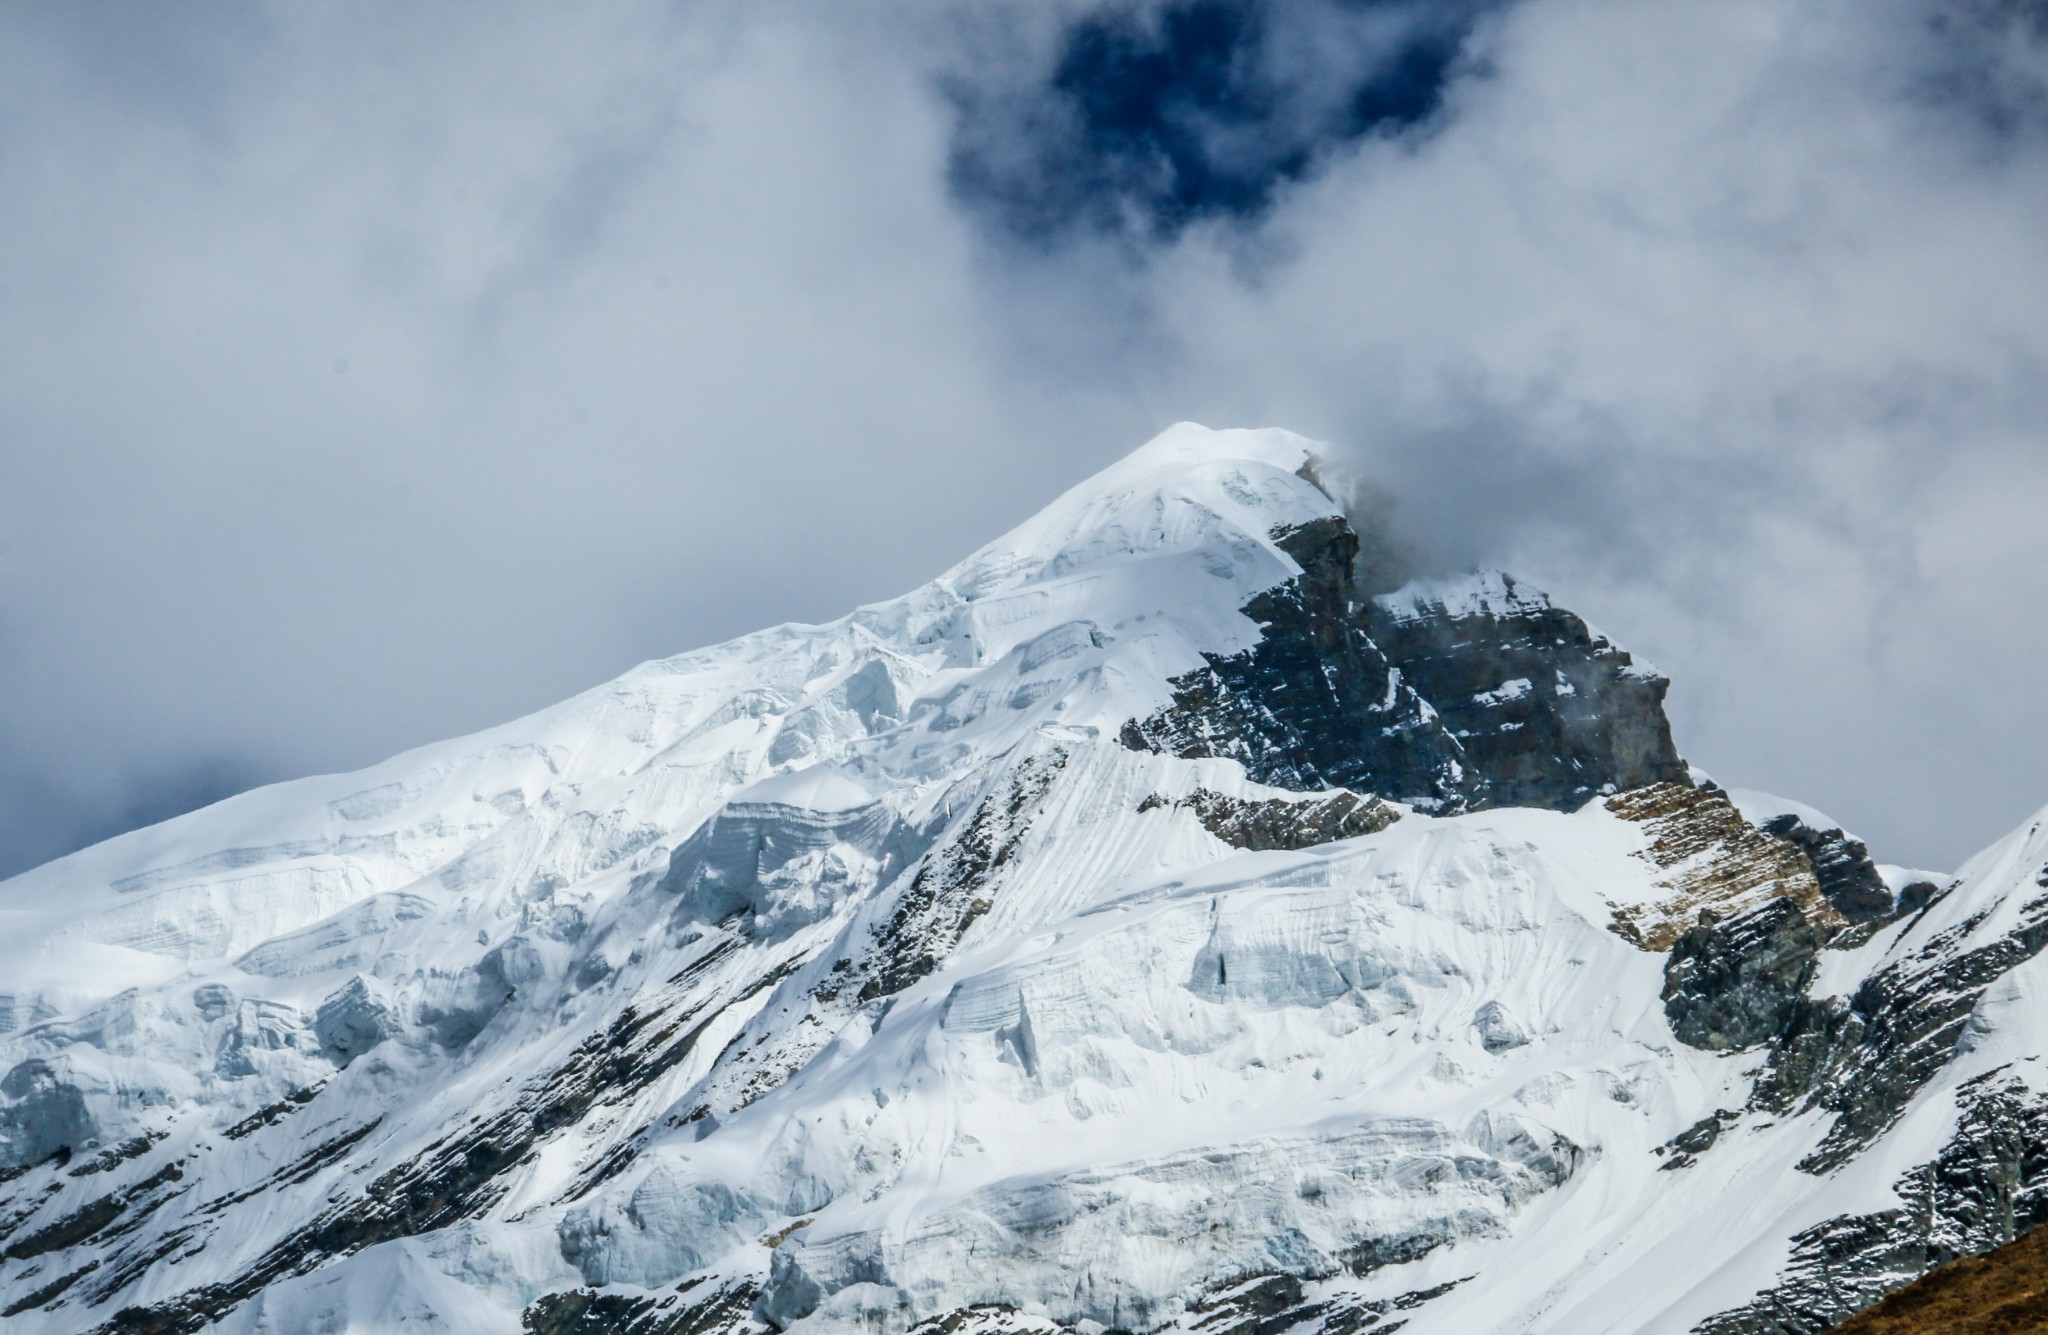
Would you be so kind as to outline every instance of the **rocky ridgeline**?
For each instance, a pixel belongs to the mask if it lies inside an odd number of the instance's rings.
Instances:
[[[1252,600],[1243,609],[1264,631],[1257,646],[1234,655],[1211,655],[1205,669],[1173,678],[1174,705],[1123,728],[1124,744],[1178,755],[1234,758],[1259,781],[1297,790],[1344,788],[1386,796],[1438,814],[1512,804],[1571,811],[1595,795],[1687,779],[1661,706],[1668,683],[1546,598],[1496,574],[1462,585],[1450,599],[1427,588],[1371,599],[1361,596],[1352,576],[1360,539],[1343,518],[1333,517],[1271,534],[1302,567],[1302,575]]]
[[[1949,1140],[1935,1157],[1896,1179],[1897,1207],[1871,1213],[1836,1217],[1801,1231],[1792,1240],[1790,1262],[1775,1285],[1749,1302],[1700,1324],[1697,1335],[1820,1335],[1938,1266],[1990,1251],[2025,1235],[2048,1218],[2048,1097],[2020,1082],[1991,1071],[1970,1081],[1960,1091],[1961,1115]]]
[[[1698,1048],[1767,1054],[1743,1111],[1720,1111],[1672,1142],[1671,1168],[1687,1167],[1739,1122],[1821,1112],[1832,1118],[1818,1148],[1797,1165],[1801,1171],[1823,1177],[1849,1165],[1894,1127],[1910,1104],[1968,1047],[1969,1027],[1991,988],[2048,945],[2048,868],[2015,904],[1989,906],[1895,954],[1845,997],[1819,995],[1813,985],[1825,950],[1858,948],[1883,926],[1915,924],[1948,891],[1920,882],[1896,897],[1884,890],[1860,843],[1780,816],[1762,827],[1809,861],[1825,899],[1808,894],[1806,884],[1725,917],[1710,908],[1668,948],[1663,1001],[1674,1036]],[[1753,1301],[1698,1325],[1696,1335],[1818,1335],[1936,1266],[2008,1243],[2048,1218],[2048,1092],[1994,1070],[1966,1081],[1957,1091],[1958,1119],[1940,1154],[1897,1178],[1898,1208],[1833,1218],[1798,1233],[1781,1279]],[[1982,932],[1999,906],[2002,930]]]
[[[1139,803],[1139,812],[1164,808],[1185,809],[1195,814],[1207,831],[1227,844],[1244,850],[1298,850],[1383,830],[1399,819],[1399,813],[1380,799],[1339,790],[1329,794],[1296,798],[1248,799],[1200,788],[1188,796],[1171,800],[1154,793]]]
[[[1711,784],[1696,786],[1689,781],[1658,783],[1608,799],[1606,807],[1622,819],[1642,824],[1650,840],[1640,856],[1658,870],[1657,886],[1665,893],[1649,902],[1616,909],[1612,925],[1617,933],[1651,951],[1669,950],[1690,930],[1784,903],[1828,935],[1845,922],[1826,898],[1810,860],[1798,844],[1766,834],[1745,820],[1725,794]]]

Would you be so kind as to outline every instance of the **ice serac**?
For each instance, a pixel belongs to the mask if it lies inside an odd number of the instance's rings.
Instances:
[[[904,862],[910,835],[875,795],[826,764],[764,779],[738,792],[673,852],[660,888],[679,897],[678,916],[706,924],[733,924],[745,937],[782,936],[829,916],[836,903],[869,893],[892,877]]]
[[[84,851],[0,886],[0,1324],[35,1335],[326,1330],[655,1335],[1103,1335],[1104,1331],[1330,1335],[1759,1335],[1817,1331],[1943,1259],[1993,1246],[2048,1216],[2047,812],[1951,876],[1901,873],[1810,807],[1719,787],[1680,764],[1661,710],[1664,679],[1520,581],[1485,572],[1368,597],[1353,573],[1359,535],[1318,481],[1333,465],[1299,436],[1181,425],[903,598],[648,664],[554,709],[352,774],[281,784]]]

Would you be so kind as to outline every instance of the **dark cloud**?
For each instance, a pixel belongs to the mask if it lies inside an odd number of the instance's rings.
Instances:
[[[2006,151],[2048,133],[2048,4],[2041,0],[1951,0],[1929,5],[1922,16],[1933,41],[1917,91],[1932,103],[1961,106],[1978,118]]]
[[[279,55],[275,45],[284,35],[265,5],[247,0],[217,0],[204,6],[168,7],[141,0],[99,0],[88,7],[22,6],[10,19],[14,37],[38,60],[52,63],[72,86],[130,114],[178,127],[198,137],[223,142],[235,133],[235,112],[268,63]]]
[[[1333,154],[1367,137],[1398,134],[1434,115],[1485,0],[1174,0],[1155,5],[1108,4],[1080,15],[1058,34],[1042,71],[1021,42],[1010,59],[1030,76],[1019,87],[988,79],[989,63],[946,82],[956,116],[949,172],[954,193],[1022,238],[1046,242],[1080,229],[1168,240],[1192,223],[1213,219],[1249,221],[1265,216],[1283,187],[1308,177]]]
[[[78,777],[74,770],[0,744],[0,863],[0,879],[111,837],[193,811],[265,782],[292,776],[287,772],[266,772],[253,766],[247,757],[206,756],[155,761],[143,756],[127,758],[139,768],[118,774],[95,771],[85,776],[86,789],[67,786]]]

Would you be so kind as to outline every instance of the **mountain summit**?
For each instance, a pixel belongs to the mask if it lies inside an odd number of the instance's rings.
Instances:
[[[1714,786],[1673,748],[1659,675],[1523,582],[1492,572],[1371,595],[1354,577],[1359,538],[1322,484],[1316,445],[1280,430],[1217,431],[1181,424],[920,589],[822,626],[787,625],[643,667],[552,709],[359,772],[267,787],[0,883],[0,1310],[20,1332],[403,1331],[745,1335],[772,1330],[973,1335],[1131,1332],[1768,1335],[1821,1331],[1942,1261],[1997,1246],[2048,1215],[2048,1031],[2035,997],[2048,981],[2048,812],[1947,876],[1876,866],[1862,843],[1808,807]]]

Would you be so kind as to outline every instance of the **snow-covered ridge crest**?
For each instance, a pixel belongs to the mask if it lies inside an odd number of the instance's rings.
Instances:
[[[1902,1181],[1960,1182],[2016,1219],[2048,1191],[2048,1094],[2032,997],[2048,932],[2048,853],[2037,821],[1952,877],[1893,883],[1809,807],[1733,802],[1680,761],[1661,713],[1663,679],[1550,600],[1498,573],[1364,597],[1352,581],[1357,536],[1317,482],[1320,448],[1291,434],[1179,425],[921,588],[821,626],[785,625],[643,666],[555,708],[355,773],[281,784],[98,846],[0,885],[0,1309],[11,1330],[644,1332],[1256,1330],[1763,1333],[1784,1311],[1815,1319],[1905,1276],[1898,1258],[1982,1239]]]
[[[1499,570],[1482,570],[1466,576],[1418,578],[1396,591],[1378,596],[1377,601],[1394,620],[1405,623],[1435,617],[1463,618],[1477,616],[1507,617],[1551,608],[1549,595]]]
[[[1279,429],[1213,430],[1183,421],[1121,460],[1065,493],[1033,517],[947,571],[940,581],[970,600],[1109,562],[1187,551],[1223,541],[1248,541],[1268,546],[1273,528],[1303,524],[1336,513],[1334,502],[1299,474],[1318,449],[1314,442]]]
[[[102,889],[157,902],[156,915],[241,913],[233,885],[288,872],[303,888],[262,896],[305,906],[271,912],[279,930],[317,920],[342,904],[407,885],[437,867],[471,878],[462,856],[501,844],[500,827],[518,831],[547,800],[597,815],[579,790],[641,774],[666,776],[667,796],[702,815],[714,800],[765,772],[798,768],[907,711],[915,691],[941,673],[1015,655],[1014,675],[1025,690],[1043,669],[1133,621],[1159,620],[1139,637],[1144,657],[1200,661],[1176,625],[1219,642],[1248,641],[1256,632],[1235,610],[1251,594],[1296,572],[1269,532],[1333,513],[1332,502],[1296,474],[1312,444],[1283,430],[1214,431],[1184,423],[1169,430],[922,588],[823,626],[786,625],[644,665],[571,701],[487,732],[421,748],[354,775],[326,776],[271,786],[112,840],[0,884],[0,907],[21,946],[63,931],[148,940],[149,914],[96,893]],[[107,993],[83,981],[52,979],[68,1007]],[[8,961],[17,981],[39,976],[25,950]],[[745,736],[773,731],[768,755],[752,756]],[[135,928],[81,926],[121,913],[138,920]],[[233,954],[240,938],[216,934],[215,955]],[[127,960],[136,982],[162,971]],[[1085,621],[1062,616],[1067,608],[1096,614]]]

